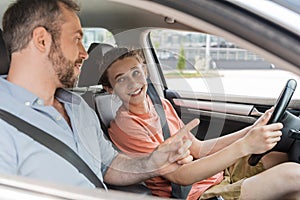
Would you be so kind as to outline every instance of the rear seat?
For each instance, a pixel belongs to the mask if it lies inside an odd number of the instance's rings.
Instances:
[[[101,66],[103,59],[103,55],[108,51],[113,48],[113,46],[109,44],[105,43],[92,43],[88,49],[89,57],[83,64],[77,87],[85,87],[87,88],[86,92],[83,93],[82,96],[89,105],[89,106],[95,110],[96,110],[96,106],[94,99],[95,93],[99,92],[99,90],[97,91],[98,90],[88,89],[92,86],[98,85],[98,83],[100,76],[103,72],[101,68]]]

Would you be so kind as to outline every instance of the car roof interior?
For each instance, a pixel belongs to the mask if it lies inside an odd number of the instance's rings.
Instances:
[[[124,30],[133,29],[144,27],[160,27],[185,30],[190,28],[176,21],[169,24],[165,15],[160,15],[144,10],[139,9],[135,7],[123,4],[118,2],[102,0],[88,0],[91,1],[97,1],[97,3],[87,3],[81,4],[81,10],[79,14],[82,23],[84,27],[94,27],[96,26],[105,28],[111,31],[115,35]]]
[[[102,27],[107,29],[111,31],[114,35],[124,30],[133,29],[143,27],[162,27],[174,29],[182,29],[180,30],[190,29],[190,28],[176,21],[168,24],[166,16],[153,13],[145,10],[143,11],[134,7],[120,3],[112,1],[102,0],[84,0],[79,3],[81,7],[79,14],[81,21],[83,27]],[[7,8],[11,1],[0,1],[0,8]],[[0,9],[1,23],[2,28],[2,17],[4,13],[5,9]]]

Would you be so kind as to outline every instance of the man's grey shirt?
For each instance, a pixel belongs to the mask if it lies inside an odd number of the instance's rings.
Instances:
[[[63,89],[57,90],[55,97],[63,104],[71,122],[71,128],[59,112],[53,106],[45,106],[43,100],[38,98],[37,96],[25,89],[9,82],[3,78],[0,78],[0,108],[16,115],[26,121],[45,131],[63,142],[75,151],[89,166],[99,178],[102,181],[107,168],[118,153],[113,148],[110,142],[105,139],[96,114],[79,95],[77,95]],[[10,174],[30,177],[36,179],[77,186],[94,187],[94,185],[67,161],[55,153],[18,130],[4,121],[0,119],[0,174]]]

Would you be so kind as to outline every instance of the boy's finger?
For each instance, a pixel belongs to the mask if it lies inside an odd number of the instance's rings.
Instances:
[[[272,108],[268,110],[254,123],[254,126],[259,126],[266,125],[268,122],[273,112],[273,108]]]
[[[190,140],[185,140],[183,144],[178,150],[178,154],[182,154],[188,150],[186,149],[189,149],[192,144],[192,141]]]
[[[170,157],[169,161],[172,162],[174,162],[184,158],[184,157],[188,157],[186,156],[190,155],[189,147],[191,146],[192,142],[190,140],[186,140],[178,151],[171,156]]]
[[[177,161],[177,164],[183,165],[181,164],[187,164],[193,161],[193,156],[192,155],[188,155],[188,156],[184,158]]]
[[[183,159],[189,156],[190,155],[190,151],[188,150],[186,150],[184,154],[178,154],[171,157],[170,156],[170,160],[169,160],[171,163],[177,161],[178,163],[178,161]]]
[[[264,126],[271,131],[279,130],[283,128],[283,124],[281,123],[275,123],[271,124]]]
[[[192,143],[192,141],[190,140],[177,140],[179,141],[175,141],[168,143],[164,144],[168,147],[161,149],[161,152],[172,152],[173,150],[174,154],[180,154],[184,152],[188,149],[189,149]]]

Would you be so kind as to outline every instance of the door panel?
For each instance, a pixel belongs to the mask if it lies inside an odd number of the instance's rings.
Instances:
[[[195,118],[200,118],[200,125],[196,128],[191,131],[198,138],[202,140],[206,139],[213,138],[236,131],[249,125],[253,123],[257,119],[257,115],[259,115],[259,112],[252,112],[255,110],[253,105],[238,104],[217,102],[210,101],[204,100],[194,100],[181,98],[180,95],[173,90],[165,90],[165,96],[173,105],[178,114],[185,124],[186,123]]]

